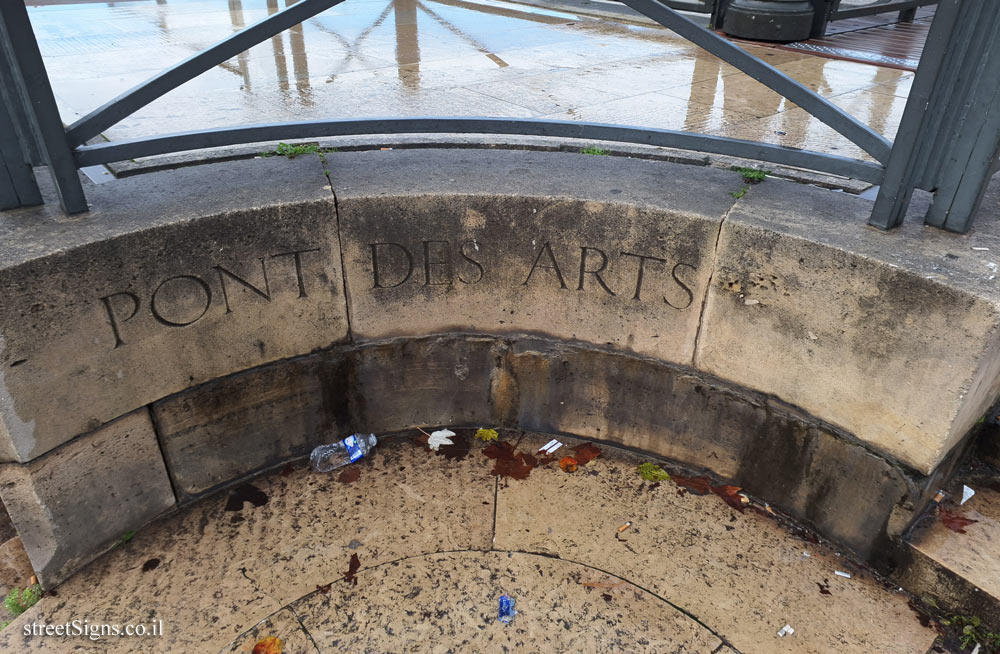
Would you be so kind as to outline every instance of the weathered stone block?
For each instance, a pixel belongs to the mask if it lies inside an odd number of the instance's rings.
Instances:
[[[344,338],[347,332],[334,204],[317,162],[282,161],[274,163],[207,166],[195,171],[173,171],[115,183],[115,197],[105,198],[99,189],[94,191],[95,210],[69,227],[54,221],[20,229],[4,224],[11,237],[0,253],[0,411],[0,460],[28,461],[73,437],[160,398],[214,378],[323,347]],[[134,194],[146,196],[146,211],[164,210],[173,221],[165,225],[160,214],[140,221],[127,197],[130,185]],[[281,200],[266,200],[266,187],[282,187]],[[202,196],[228,184],[214,203]],[[191,200],[201,213],[188,215],[187,201]]]
[[[792,408],[761,395],[743,392],[717,379],[653,361],[579,347],[538,341],[515,343],[507,364],[516,400],[503,402],[516,408],[506,419],[504,426],[602,439],[663,456],[707,470],[735,483],[816,527],[821,533],[853,549],[861,558],[870,559],[888,536],[897,536],[907,520],[898,520],[899,512],[912,515],[914,482],[893,465],[848,438],[817,425],[816,419],[798,415]]]
[[[341,439],[350,428],[348,405],[350,373],[344,357],[315,355],[280,362],[211,382],[156,403],[153,409],[165,457],[181,501],[253,472],[308,453],[318,444]]]
[[[433,337],[411,340],[342,347],[316,355],[279,362],[202,385],[155,404],[153,408],[166,461],[182,501],[281,462],[308,454],[316,445],[336,441],[353,432],[384,433],[429,426],[450,425],[476,426],[493,424],[490,392],[503,345],[493,339],[476,337]]]
[[[988,268],[966,269],[962,256],[944,256],[953,246],[954,235],[901,232],[890,236],[860,227],[870,211],[870,202],[819,190],[771,181],[757,188],[731,212],[720,233],[716,268],[709,291],[695,364],[700,368],[741,385],[772,394],[852,433],[865,442],[928,475],[966,433],[997,395],[1000,367],[1000,296],[984,283]]]
[[[589,161],[582,167],[580,156],[531,153],[476,153],[476,169],[489,173],[471,179],[458,154],[427,152],[380,157],[378,153],[356,153],[340,161],[349,179],[338,182],[338,204],[353,335],[366,339],[458,331],[500,334],[526,332],[609,345],[673,361],[690,364],[719,224],[732,201],[720,180],[722,173],[620,159],[611,162]],[[574,198],[558,190],[572,184]],[[530,175],[531,165],[547,174]]]
[[[139,528],[175,505],[175,499],[147,410],[143,409],[118,420],[93,433],[85,435],[42,457],[26,464],[11,463],[0,466],[0,495],[11,516],[37,575],[44,586],[53,586],[110,547],[127,532]]]
[[[494,422],[491,400],[491,389],[504,345],[491,338],[450,336],[389,342],[360,347],[348,355],[353,369],[352,419],[357,431],[381,433],[431,426],[488,426]]]

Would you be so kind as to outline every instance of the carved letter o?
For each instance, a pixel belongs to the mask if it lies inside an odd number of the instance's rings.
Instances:
[[[207,312],[211,304],[212,298],[211,288],[206,282],[196,276],[188,275],[179,275],[164,280],[153,292],[150,303],[151,311],[155,319],[162,324],[174,327],[182,327],[192,324],[202,318]],[[205,298],[205,303],[203,308],[199,314],[191,320],[181,321],[169,320],[162,315],[157,305],[157,298],[158,294],[165,285],[176,280],[187,280],[187,282],[196,284],[204,294]]]

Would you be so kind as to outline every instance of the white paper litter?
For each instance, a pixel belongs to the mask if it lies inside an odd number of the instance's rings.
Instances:
[[[563,445],[561,442],[556,439],[553,439],[537,450],[543,453],[550,454],[556,450]]]
[[[850,573],[841,571],[837,570],[839,571],[835,571],[835,575],[850,579],[852,576]]]
[[[959,505],[963,505],[970,499],[975,495],[975,491],[969,487],[963,484],[963,492],[961,501]]]
[[[433,432],[429,435],[428,445],[431,450],[438,451],[441,445],[452,445],[454,444],[450,437],[455,436],[455,433],[446,429]]]
[[[783,637],[787,635],[791,635],[794,634],[794,629],[790,625],[786,624],[785,626],[780,629],[777,633],[778,637]]]
[[[975,251],[989,251],[989,248],[985,247],[977,247],[973,246],[971,249]]]

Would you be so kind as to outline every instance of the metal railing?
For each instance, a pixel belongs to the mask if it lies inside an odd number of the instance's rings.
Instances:
[[[946,0],[940,2],[895,144],[818,94],[729,41],[701,27],[656,0],[623,0],[627,5],[729,63],[791,101],[851,141],[875,159],[868,161],[776,145],[689,132],[581,122],[532,119],[449,117],[338,119],[239,126],[88,144],[93,137],[177,87],[255,45],[345,0],[303,0],[271,15],[158,74],[64,128],[24,4],[19,0],[0,1],[0,85],[5,105],[0,110],[0,208],[37,205],[42,199],[31,166],[44,163],[51,171],[63,209],[69,214],[88,210],[78,168],[189,150],[258,142],[353,135],[430,134],[530,135],[643,144],[720,154],[815,170],[881,185],[870,223],[885,230],[901,223],[914,187],[938,191],[927,221],[953,231],[966,232],[993,168],[1000,141],[1000,58],[990,56],[1000,36],[1000,15],[992,9],[993,0]]]

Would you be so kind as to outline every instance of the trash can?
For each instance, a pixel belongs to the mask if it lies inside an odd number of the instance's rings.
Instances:
[[[816,9],[810,0],[732,0],[726,4],[721,30],[731,36],[744,39],[783,42],[798,41],[808,39],[812,34]]]

